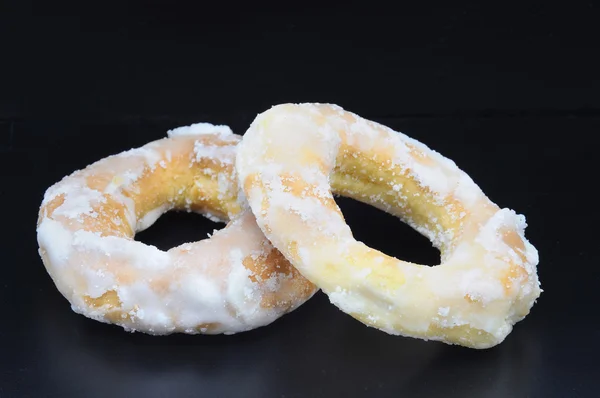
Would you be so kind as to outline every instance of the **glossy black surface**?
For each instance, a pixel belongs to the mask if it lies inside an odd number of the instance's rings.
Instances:
[[[451,5],[414,5],[398,13],[360,6],[299,6],[292,12],[261,4],[237,8],[226,2],[208,10],[199,4],[142,2],[110,8],[19,2],[0,14],[4,55],[1,62],[3,85],[0,94],[0,200],[3,210],[0,297],[0,397],[345,397],[596,397],[600,395],[600,342],[597,200],[591,191],[598,168],[594,136],[600,131],[597,70],[600,65],[589,53],[597,41],[594,4],[575,1],[564,7],[526,3],[514,8],[469,2]],[[163,136],[167,128],[198,121],[228,124],[242,134],[256,113],[282,101],[329,101],[408,134],[455,160],[499,206],[509,207],[528,216],[527,236],[540,252],[539,274],[544,292],[530,314],[499,347],[482,351],[388,335],[366,327],[340,312],[321,294],[268,327],[235,336],[182,336],[156,337],[126,333],[114,326],[100,324],[73,313],[53,285],[38,256],[35,232],[37,211],[45,189],[65,175],[100,158]],[[358,240],[403,259],[433,265],[439,256],[426,239],[391,217],[354,201],[338,200]],[[216,225],[193,214],[168,214],[136,238],[163,248],[206,236]]]

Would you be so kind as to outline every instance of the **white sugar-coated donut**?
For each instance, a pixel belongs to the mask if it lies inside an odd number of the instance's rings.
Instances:
[[[446,342],[476,348],[487,348],[502,342],[511,331],[514,324],[527,315],[541,292],[537,275],[538,253],[524,236],[525,218],[508,209],[501,209],[489,199],[473,181],[450,160],[414,139],[332,105],[309,104],[276,106],[257,116],[238,148],[236,164],[239,180],[260,228],[270,240],[304,276],[323,290],[337,307],[365,324],[392,334]],[[441,265],[430,267],[406,262],[390,257],[355,240],[332,196],[332,191],[371,204],[396,215],[427,237],[441,252]]]
[[[227,127],[203,123],[169,131],[169,137],[101,160],[64,178],[46,191],[40,210],[37,231],[40,255],[47,270],[60,292],[70,303],[75,312],[99,321],[119,325],[129,331],[138,331],[158,335],[179,332],[193,334],[230,334],[245,331],[266,325],[299,306],[315,293],[316,287],[301,276],[269,242],[257,226],[253,214],[241,210],[233,164],[239,137]],[[216,221],[232,220],[208,239],[181,245],[166,252],[134,240],[134,234],[152,225],[160,215],[172,209],[196,211]]]

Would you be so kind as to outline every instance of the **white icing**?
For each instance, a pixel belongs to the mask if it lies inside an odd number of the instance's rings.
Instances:
[[[47,208],[42,210],[37,231],[40,254],[59,291],[70,301],[73,311],[99,321],[115,323],[129,331],[141,331],[152,334],[185,333],[235,333],[266,325],[303,303],[310,297],[303,293],[293,297],[292,304],[285,300],[273,307],[263,308],[261,304],[265,294],[277,293],[287,275],[274,275],[266,281],[252,282],[249,278],[250,272],[243,264],[243,259],[251,255],[255,260],[266,257],[263,252],[271,247],[256,225],[251,213],[243,213],[224,229],[215,233],[211,239],[182,245],[166,252],[134,240],[130,237],[102,236],[102,226],[94,222],[107,219],[118,225],[123,224],[116,209],[103,209],[101,214],[96,211],[101,203],[107,203],[106,196],[126,206],[126,219],[136,232],[152,226],[159,216],[173,206],[168,202],[148,212],[140,220],[136,219],[135,202],[124,193],[138,193],[137,180],[157,166],[170,167],[162,158],[170,162],[174,156],[181,157],[181,141],[171,147],[171,140],[163,140],[107,158],[67,177],[48,189],[44,195],[43,206],[63,194],[63,201],[49,216]],[[189,142],[189,152],[184,154],[194,161],[203,158],[219,163],[232,164],[237,139],[220,147]],[[230,172],[217,167],[213,171],[209,165],[210,174],[216,179],[220,197],[235,195],[237,187]],[[97,299],[112,291],[117,294],[120,308],[96,307],[89,304],[86,298]],[[96,174],[110,178],[103,192],[87,187],[87,178]],[[123,315],[116,321],[108,316],[112,310],[119,310]],[[179,195],[184,193],[185,187],[164,187]],[[82,215],[93,217],[86,221],[86,230],[80,229]],[[206,211],[205,216],[220,222],[226,221]],[[199,134],[209,134],[200,126],[195,126],[193,132]],[[288,294],[286,285],[282,290],[283,295]],[[185,135],[182,130],[173,135]],[[186,197],[189,206],[193,202]]]
[[[143,159],[145,167],[147,167],[152,170],[157,166],[155,165],[163,159],[160,152],[153,148],[153,146],[149,144],[144,147],[136,148],[126,151],[112,157],[110,158],[121,157],[119,158],[134,157],[139,157]],[[125,170],[124,173],[125,173],[132,170]]]
[[[490,218],[489,209],[494,206],[466,173],[459,169],[455,163],[423,144],[402,134],[333,106],[314,104],[287,104],[274,107],[258,116],[248,130],[238,148],[236,166],[239,182],[262,230],[276,247],[295,260],[294,265],[301,273],[321,286],[335,305],[366,323],[391,333],[440,340],[483,348],[500,343],[525,312],[532,306],[540,291],[536,273],[537,251],[524,237],[525,219],[508,210],[500,210]],[[354,196],[382,209],[398,214],[442,250],[442,264],[434,268],[397,261],[398,273],[388,267],[383,276],[376,272],[377,261],[358,268],[346,263],[344,259],[353,256],[355,262],[368,257],[361,243],[355,240],[342,217],[319,201],[330,198],[328,176],[339,156],[341,141],[344,145],[345,155],[357,158],[356,153],[375,161],[388,158],[385,168],[390,170],[391,176],[402,175],[411,178],[422,189],[413,196],[424,196],[458,227],[446,230],[441,223],[443,219],[436,213],[416,214],[402,185],[392,181],[386,185],[396,201],[389,204],[384,196],[363,192],[350,192]],[[441,328],[468,325],[480,334],[459,336],[457,340],[447,340],[453,336],[435,332],[434,323]],[[504,229],[517,232],[525,245],[524,262],[520,253],[503,241],[499,232]],[[310,192],[291,192],[281,179],[282,175],[298,177],[310,186]],[[530,277],[505,282],[507,273],[514,264],[522,266]],[[428,218],[429,225],[416,224],[417,216]],[[368,174],[368,170],[357,168],[353,173]],[[249,184],[257,175],[261,184]],[[375,256],[381,264],[384,256]],[[484,340],[482,332],[490,333]],[[337,273],[354,275],[349,278]]]
[[[232,193],[235,188],[233,180],[232,181],[231,176],[224,173],[220,173],[217,175],[218,189],[218,193],[217,197],[219,200],[223,200]]]
[[[205,212],[204,212],[201,214],[211,221],[218,223],[225,223],[226,221],[227,220],[223,219],[220,217],[207,211]]]
[[[347,313],[365,313],[366,302],[362,298],[359,294],[355,294],[351,291],[339,288],[334,291],[328,294],[330,302]]]
[[[116,284],[116,280],[114,274],[110,272],[106,272],[102,270],[96,270],[89,268],[82,268],[81,271],[82,276],[87,280],[87,295],[92,298],[97,298],[103,295],[109,290],[115,288]]]
[[[154,224],[158,219],[162,215],[169,210],[171,206],[167,203],[147,212],[143,217],[137,220],[136,229],[135,227],[136,232],[140,232],[145,230]]]
[[[106,200],[101,192],[85,187],[80,188],[74,187],[66,191],[64,202],[54,210],[54,216],[63,216],[72,219],[77,219],[81,221],[81,215],[93,215],[94,211],[91,203],[106,202]]]
[[[506,228],[511,229],[518,228],[520,223],[520,218],[513,210],[507,209],[501,209],[494,214],[479,231],[478,235],[475,239],[475,241],[483,246],[486,251],[494,253],[504,253],[509,246],[502,240],[501,233],[501,229]]]
[[[72,251],[71,242],[71,233],[63,227],[61,223],[49,218],[44,218],[37,229],[38,243],[41,249],[44,250],[49,257],[49,262],[55,266],[61,267],[66,265]],[[49,248],[49,250],[45,250],[45,248]]]
[[[198,163],[204,158],[213,160],[221,164],[233,164],[233,160],[235,155],[235,150],[233,146],[212,146],[206,145],[199,141],[197,141],[194,146],[194,153],[195,159]]]
[[[438,315],[443,316],[441,317],[445,317],[449,314],[450,308],[450,307],[439,307],[438,310]]]
[[[97,233],[82,230],[78,230],[73,233],[71,240],[71,244],[74,250],[90,253],[96,253],[109,256],[112,258],[121,258],[127,261],[132,267],[142,269],[163,269],[168,267],[170,261],[167,254],[153,246],[147,245],[137,241],[111,236],[101,236]]]
[[[222,137],[233,135],[233,133],[230,127],[225,125],[215,125],[208,123],[197,123],[187,126],[183,126],[168,130],[167,134],[169,138],[178,136],[187,135],[214,135]]]
[[[484,304],[495,300],[499,300],[503,298],[504,294],[503,286],[498,279],[492,278],[483,270],[480,268],[474,268],[463,273],[460,280],[459,288],[463,297],[467,296],[474,300],[478,300]]]
[[[251,316],[257,309],[257,303],[252,297],[256,289],[249,280],[250,272],[243,264],[244,253],[238,249],[232,249],[229,254],[230,262],[232,266],[232,270],[229,274],[227,282],[227,296],[228,300],[234,307],[237,311],[237,315],[243,317],[247,314]]]

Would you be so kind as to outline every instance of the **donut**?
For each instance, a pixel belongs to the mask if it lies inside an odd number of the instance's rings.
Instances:
[[[227,127],[200,123],[169,131],[168,137],[101,160],[64,178],[46,191],[40,208],[37,227],[38,250],[44,265],[60,293],[69,301],[74,312],[98,321],[117,325],[128,331],[137,331],[155,335],[177,333],[196,334],[234,334],[267,325],[301,305],[317,291],[316,287],[299,274],[269,242],[258,228],[251,212],[241,210],[233,164],[236,146],[241,139]],[[180,245],[167,251],[134,240],[135,233],[148,228],[164,213],[170,210],[196,211],[215,221],[229,222],[208,239]]]
[[[537,274],[538,254],[535,248],[524,236],[525,218],[509,209],[500,208],[489,199],[467,174],[452,161],[421,143],[389,128],[332,105],[324,104],[285,104],[276,106],[257,116],[245,134],[236,154],[236,168],[240,184],[260,228],[276,248],[308,279],[324,291],[335,306],[365,324],[391,334],[436,341],[476,348],[489,348],[503,341],[516,323],[528,315],[541,291]],[[429,239],[441,254],[440,264],[433,267],[401,261],[371,248],[355,239],[334,199],[334,194],[346,196],[369,204],[396,216]]]

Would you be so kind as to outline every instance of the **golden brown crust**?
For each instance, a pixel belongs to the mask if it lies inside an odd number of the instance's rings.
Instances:
[[[246,133],[238,150],[236,165],[240,183],[262,230],[303,275],[318,285],[338,308],[364,323],[390,333],[435,340],[477,348],[487,348],[499,343],[511,332],[512,326],[526,315],[540,293],[536,269],[538,259],[537,250],[524,238],[525,218],[509,209],[501,209],[487,198],[475,183],[450,160],[415,140],[330,104],[281,104],[257,116]],[[354,198],[396,215],[431,240],[441,253],[441,264],[434,268],[398,260],[370,248],[356,240],[332,198],[333,193]]]
[[[52,240],[52,233],[40,232],[40,253],[44,263],[61,291],[78,312],[95,319],[120,325],[128,329],[160,334],[176,331],[188,333],[217,333],[241,331],[264,325],[299,306],[314,294],[317,288],[297,272],[281,254],[272,247],[254,223],[250,212],[243,213],[237,197],[238,189],[234,176],[233,155],[239,136],[202,135],[177,137],[156,141],[136,150],[107,158],[73,174],[49,189],[39,213],[38,228],[45,229],[51,222],[58,223],[60,234],[72,234],[72,240],[82,232],[91,232],[96,241],[84,250],[72,248],[68,259],[50,255],[59,246],[45,243]],[[143,251],[129,257],[119,246],[128,247],[121,242],[105,246],[101,238],[117,238],[132,242],[137,229],[148,227],[161,213],[172,209],[200,212],[222,220],[235,219],[221,231],[218,244],[206,245],[202,242],[183,245],[153,256],[165,257],[164,271],[147,269],[144,261],[151,263],[157,260],[150,257],[145,260]],[[191,277],[202,283],[196,288],[186,286]],[[214,264],[204,262],[204,250],[209,250]],[[97,294],[97,283],[108,283],[105,291]],[[241,250],[243,256],[239,265],[233,253]],[[207,312],[202,317],[194,317],[194,311]],[[215,301],[214,294],[222,294],[224,299]],[[102,247],[98,253],[94,244]],[[189,293],[179,293],[183,289],[188,289]],[[236,284],[230,290],[227,284]],[[214,321],[201,321],[213,317]],[[217,245],[223,246],[220,254]]]

